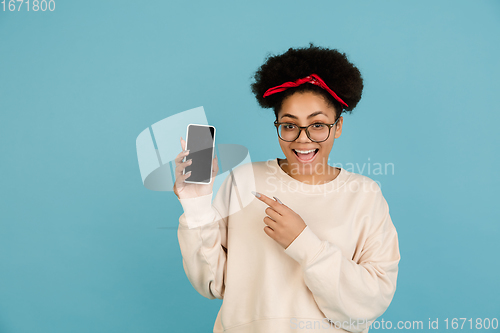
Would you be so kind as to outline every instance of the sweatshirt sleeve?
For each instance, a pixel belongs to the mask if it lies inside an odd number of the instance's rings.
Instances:
[[[334,322],[339,321],[346,324],[346,330],[353,332],[363,332],[377,318],[383,314],[391,302],[396,289],[396,283],[400,258],[397,232],[391,220],[387,203],[379,191],[378,203],[373,211],[375,230],[366,240],[356,261],[343,256],[341,249],[330,242],[321,239],[307,226],[297,238],[284,251],[300,264],[303,272],[305,282],[319,307],[327,318]],[[350,325],[353,321],[360,324]]]
[[[227,240],[227,220],[231,187],[231,174],[222,184],[212,204],[213,193],[195,198],[179,199],[184,211],[179,220],[178,233],[178,239],[183,261],[183,267],[188,278],[193,287],[203,296],[209,299],[222,299],[224,295],[225,285],[224,281],[226,268]]]

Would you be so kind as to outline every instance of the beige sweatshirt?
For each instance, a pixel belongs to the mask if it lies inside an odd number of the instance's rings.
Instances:
[[[238,167],[225,179],[212,202],[212,194],[189,199],[179,199],[184,211],[179,220],[178,237],[185,273],[193,286],[203,297],[224,299],[212,332],[248,333],[253,332],[368,332],[369,325],[387,309],[395,292],[400,257],[397,233],[390,217],[388,205],[377,183],[369,178],[343,169],[333,181],[319,185],[311,185],[296,180],[284,172],[275,160],[249,163]],[[267,205],[253,196],[249,191],[257,191],[271,198],[275,196],[302,217],[307,226],[293,242],[285,249],[264,232]]]

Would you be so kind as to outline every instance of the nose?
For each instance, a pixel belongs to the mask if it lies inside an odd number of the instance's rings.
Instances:
[[[296,141],[299,142],[312,142],[307,136],[306,130],[304,129],[302,129],[299,134],[299,136]]]

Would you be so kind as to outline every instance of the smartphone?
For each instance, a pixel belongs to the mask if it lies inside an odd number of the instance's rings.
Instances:
[[[183,174],[191,171],[191,175],[185,180],[186,183],[205,184],[210,184],[212,177],[212,173],[215,142],[215,127],[208,125],[190,124],[187,126],[186,141],[186,149],[190,151],[184,160],[191,159],[192,163],[185,168]]]

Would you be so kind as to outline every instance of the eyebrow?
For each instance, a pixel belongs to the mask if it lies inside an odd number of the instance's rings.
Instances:
[[[324,112],[320,111],[318,111],[311,113],[308,117],[307,115],[307,119],[311,118],[317,115],[322,114],[326,116],[327,116]],[[297,117],[291,114],[287,113],[283,115],[282,114],[281,118],[288,117],[295,119],[299,119]]]

